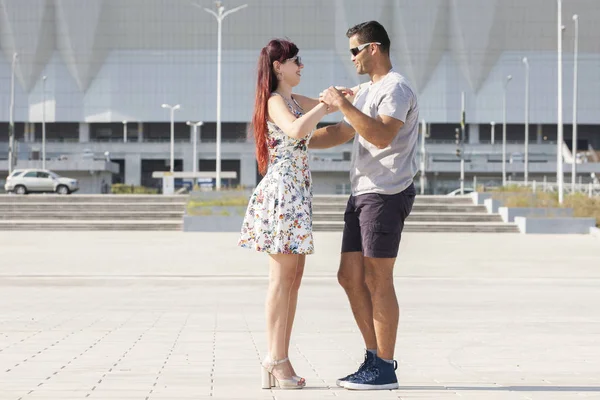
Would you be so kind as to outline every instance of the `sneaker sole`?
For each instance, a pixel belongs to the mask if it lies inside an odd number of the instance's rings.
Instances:
[[[399,389],[399,383],[394,383],[378,385],[367,384],[363,384],[348,382],[344,382],[344,388],[351,390],[388,390]]]
[[[336,379],[336,384],[338,387],[342,387],[343,388],[346,382],[347,381],[343,381],[339,379],[337,381]]]

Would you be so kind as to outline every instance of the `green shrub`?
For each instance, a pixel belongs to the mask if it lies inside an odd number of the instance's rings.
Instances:
[[[578,193],[565,195],[564,200],[561,206],[558,201],[558,194],[554,193],[537,191],[535,193],[529,188],[513,185],[502,188],[497,188],[492,191],[492,198],[498,200],[506,207],[552,208],[556,207],[573,208],[573,217],[594,217],[596,220],[596,225],[600,227],[600,197],[589,197],[582,193]]]

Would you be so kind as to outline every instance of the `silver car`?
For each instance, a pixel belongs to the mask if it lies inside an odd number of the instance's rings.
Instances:
[[[22,195],[35,192],[54,192],[62,195],[66,195],[77,191],[79,188],[77,180],[60,176],[53,172],[48,170],[36,169],[26,169],[24,170],[16,170],[6,179],[5,190],[11,192]]]

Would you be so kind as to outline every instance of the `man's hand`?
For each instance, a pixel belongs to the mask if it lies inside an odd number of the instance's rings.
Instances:
[[[319,101],[326,104],[331,107],[338,109],[347,101],[344,94],[348,93],[348,94],[352,93],[350,89],[344,88],[340,88],[343,90],[339,90],[332,86],[320,93]]]

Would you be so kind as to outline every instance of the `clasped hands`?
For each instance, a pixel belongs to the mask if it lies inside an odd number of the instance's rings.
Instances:
[[[319,101],[327,106],[327,113],[329,114],[338,111],[341,106],[346,99],[354,95],[352,89],[344,87],[338,86],[331,86],[319,94]]]

